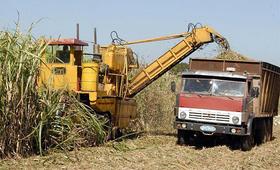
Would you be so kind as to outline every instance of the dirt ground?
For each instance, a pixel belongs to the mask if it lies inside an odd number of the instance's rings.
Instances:
[[[43,157],[35,156],[24,159],[16,159],[0,160],[0,169],[280,169],[280,125],[276,125],[274,128],[274,140],[260,146],[254,147],[250,152],[243,152],[239,150],[231,150],[226,146],[218,146],[199,149],[189,146],[180,146],[176,145],[176,137],[169,135],[145,135],[135,139],[131,139],[121,142],[112,142],[101,147],[83,148],[77,151],[73,151],[68,153],[53,153]]]

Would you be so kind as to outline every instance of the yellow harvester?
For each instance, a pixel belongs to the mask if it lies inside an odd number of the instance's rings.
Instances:
[[[228,47],[227,41],[219,34],[209,27],[204,26],[199,28],[194,27],[191,31],[173,35],[156,38],[118,44],[114,43],[106,46],[100,46],[94,42],[93,50],[93,54],[83,54],[83,47],[89,44],[78,39],[63,39],[51,40],[49,43],[48,54],[52,56],[46,55],[43,59],[46,64],[42,64],[39,81],[39,85],[43,84],[56,89],[68,88],[67,89],[75,92],[80,100],[93,108],[98,114],[105,115],[111,122],[112,129],[122,129],[128,126],[130,120],[136,117],[136,102],[133,98],[135,95],[151,83],[178,63],[205,44],[210,43],[215,41],[227,49]],[[166,40],[176,38],[182,38],[183,40],[166,52],[145,68],[130,79],[128,75],[133,69],[138,68],[138,63],[134,57],[133,52],[127,45],[146,42]]]

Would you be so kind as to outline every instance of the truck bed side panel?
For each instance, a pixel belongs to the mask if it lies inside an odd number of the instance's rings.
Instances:
[[[274,66],[267,63],[262,63],[262,72],[260,84],[260,114],[265,115],[271,115],[275,116],[278,115],[278,104],[279,100],[280,82],[280,78],[279,67],[272,67]]]

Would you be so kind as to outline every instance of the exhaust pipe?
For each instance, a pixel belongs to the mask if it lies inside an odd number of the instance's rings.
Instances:
[[[94,28],[93,43],[93,54],[98,54],[101,52],[99,50],[100,46],[97,42],[97,32],[96,28]]]
[[[77,23],[76,26],[76,39],[80,40],[79,39],[80,37],[79,36],[79,23]]]

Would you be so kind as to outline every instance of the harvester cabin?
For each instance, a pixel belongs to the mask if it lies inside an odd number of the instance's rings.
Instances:
[[[81,89],[82,63],[83,47],[88,45],[87,43],[77,39],[58,39],[49,41],[49,46],[47,49],[43,58],[44,64],[41,65],[40,80],[38,84],[51,87],[55,89],[66,89],[75,91],[79,91]]]

